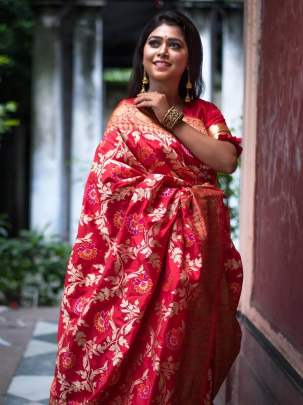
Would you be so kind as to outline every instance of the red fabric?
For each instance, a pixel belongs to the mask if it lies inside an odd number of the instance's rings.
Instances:
[[[235,146],[237,155],[238,157],[240,156],[242,152],[241,139],[241,138],[236,137],[228,133],[224,133],[219,135],[218,139],[222,141],[227,141],[231,143]]]
[[[51,389],[50,404],[63,405],[89,404],[110,405],[175,405],[212,404],[213,399],[240,349],[241,331],[235,316],[241,290],[243,273],[241,259],[230,238],[228,210],[223,201],[224,194],[216,185],[216,173],[197,159],[175,137],[137,109],[130,99],[123,100],[115,110],[109,122],[102,141],[97,147],[92,166],[86,183],[78,233],[68,265],[58,327],[58,349],[54,379]],[[185,108],[185,120],[207,136],[202,108],[207,109],[207,103],[200,99]]]
[[[203,121],[206,129],[208,129],[211,125],[216,124],[225,124],[227,128],[225,119],[220,111],[216,105],[210,102],[203,100],[199,100],[197,110],[198,115]],[[243,149],[241,145],[241,138],[231,135],[230,132],[228,132],[219,135],[218,139],[223,141],[227,141],[231,143],[235,146],[238,158],[241,154]]]

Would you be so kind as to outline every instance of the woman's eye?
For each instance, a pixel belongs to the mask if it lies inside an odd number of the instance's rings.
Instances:
[[[152,47],[158,47],[160,44],[161,43],[157,40],[151,40],[147,43]]]
[[[180,49],[181,48],[180,44],[176,42],[173,42],[170,44],[171,48],[176,49]]]

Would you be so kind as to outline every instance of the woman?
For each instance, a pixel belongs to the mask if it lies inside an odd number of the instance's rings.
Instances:
[[[216,171],[230,173],[235,170],[241,150],[238,139],[231,135],[220,112],[214,104],[198,99],[201,89],[202,48],[199,34],[191,21],[179,12],[165,11],[155,16],[143,30],[135,51],[133,75],[130,85],[130,98],[122,100],[113,112],[102,141],[97,148],[91,170],[86,183],[78,234],[68,265],[58,331],[58,351],[50,404],[65,404],[136,405],[140,404],[179,405],[211,404],[240,348],[241,332],[235,316],[242,285],[242,268],[241,259],[230,238],[228,210],[223,201],[224,194],[217,186]]]

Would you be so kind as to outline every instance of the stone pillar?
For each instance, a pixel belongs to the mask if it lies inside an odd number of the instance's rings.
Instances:
[[[205,91],[200,97],[208,101],[211,101],[213,96],[212,83],[213,79],[212,74],[213,70],[212,65],[212,10],[205,8],[194,8],[188,10],[192,19],[199,31],[201,37],[203,49],[203,63],[202,74],[205,85]]]
[[[33,102],[32,109],[32,152],[30,214],[30,227],[36,229],[43,229],[47,224],[46,234],[62,234],[62,198],[61,194],[63,143],[62,112],[62,64],[60,42],[60,23],[56,8],[43,8],[43,12],[39,12],[37,16],[34,43],[32,98]]]
[[[223,33],[222,44],[223,48],[222,55],[222,101],[221,105],[223,114],[232,133],[238,137],[242,137],[243,119],[243,87],[244,83],[243,74],[243,9],[228,9],[224,11],[223,24]],[[240,169],[238,168],[233,175],[233,184],[238,190],[240,185]],[[239,200],[239,196],[229,198],[229,205],[238,210]],[[234,239],[235,246],[239,249],[239,234]]]
[[[95,150],[102,137],[102,108],[103,104],[102,53],[102,16],[100,7],[95,7],[85,6],[85,1],[82,6],[78,8],[75,19],[74,31],[73,90],[72,113],[71,150],[71,174],[70,237],[72,242],[76,235],[80,214],[85,182],[90,168]]]
[[[225,10],[223,21],[223,44],[222,77],[222,109],[229,124],[238,135],[242,133],[243,110],[243,87],[244,83],[243,78],[243,10],[233,10]]]

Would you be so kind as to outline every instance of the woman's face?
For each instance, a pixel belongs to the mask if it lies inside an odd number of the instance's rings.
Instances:
[[[151,83],[159,81],[161,82],[166,81],[167,83],[174,82],[178,85],[182,75],[186,68],[188,63],[188,48],[181,30],[178,26],[171,26],[164,23],[152,31],[148,37],[143,50],[143,64]]]

